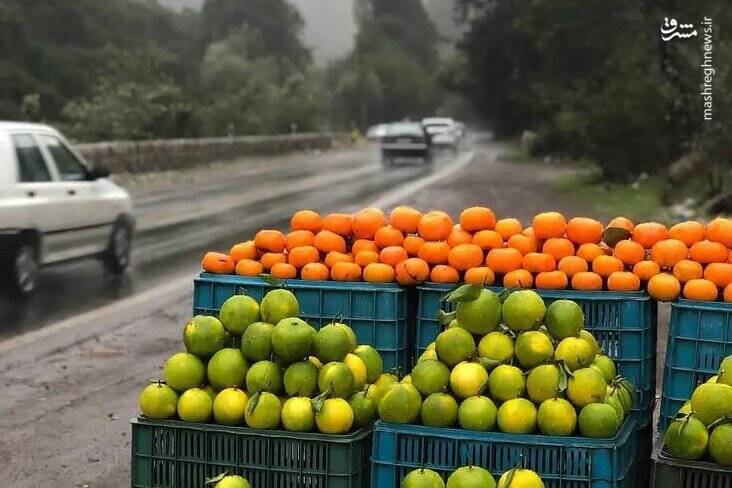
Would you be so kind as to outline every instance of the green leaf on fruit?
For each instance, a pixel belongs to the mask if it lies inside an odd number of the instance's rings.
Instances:
[[[264,273],[258,275],[258,278],[266,283],[271,286],[276,287],[283,287],[285,283],[279,279],[275,277],[270,274]]]
[[[439,310],[437,314],[437,319],[440,324],[444,326],[446,326],[456,318],[456,312],[446,312],[442,310]]]
[[[480,285],[474,284],[465,284],[452,291],[446,295],[445,300],[451,302],[457,302],[455,303],[475,301],[480,295],[482,288]]]

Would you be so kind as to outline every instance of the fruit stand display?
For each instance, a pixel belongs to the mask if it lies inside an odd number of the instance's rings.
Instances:
[[[401,488],[418,488],[422,487],[437,488],[453,488],[470,487],[493,488],[510,488],[511,486],[525,488],[544,488],[543,482],[535,471],[516,467],[506,471],[496,480],[489,470],[476,465],[460,466],[448,474],[446,483],[436,471],[424,467],[415,469],[406,474],[401,484]]]

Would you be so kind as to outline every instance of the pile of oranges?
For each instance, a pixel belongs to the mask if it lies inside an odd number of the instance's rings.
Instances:
[[[233,246],[228,254],[209,252],[203,257],[202,268],[208,272],[254,276],[266,273],[285,279],[360,281],[413,285],[428,281],[439,283],[465,282],[519,288],[631,291],[646,289],[651,296],[662,301],[671,301],[680,296],[694,300],[732,300],[732,220],[718,217],[707,224],[695,221],[682,222],[670,227],[654,222],[635,224],[625,217],[617,217],[607,224],[585,217],[566,218],[558,211],[536,214],[530,228],[513,218],[498,219],[489,207],[473,207],[463,210],[457,223],[447,213],[436,210],[424,213],[410,207],[399,206],[388,216],[378,209],[366,208],[352,215],[335,213],[324,216],[309,210],[298,211],[291,218],[289,234],[274,230],[261,230],[250,240]]]

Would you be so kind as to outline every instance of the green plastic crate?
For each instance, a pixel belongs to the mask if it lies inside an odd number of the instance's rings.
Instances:
[[[329,435],[317,433],[296,433],[279,430],[263,430],[176,421],[158,421],[141,418],[132,419],[131,470],[131,488],[204,488],[205,480],[227,471],[246,477],[253,488],[368,488],[370,481],[370,459],[372,436],[372,428],[362,429],[346,435]]]
[[[725,467],[713,462],[684,460],[673,458],[666,454],[663,448],[663,437],[659,436],[655,443],[652,456],[653,463],[650,488],[732,488],[732,467]]]

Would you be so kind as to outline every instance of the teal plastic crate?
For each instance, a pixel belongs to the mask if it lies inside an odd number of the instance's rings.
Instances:
[[[473,464],[489,469],[496,477],[520,464],[537,472],[547,488],[637,488],[635,459],[637,451],[636,417],[631,415],[625,421],[614,438],[606,439],[509,434],[497,432],[476,432],[467,430],[383,423],[377,422],[374,429],[372,457],[372,488],[398,488],[402,479],[411,470],[427,466],[445,478],[458,467]]]
[[[663,437],[659,436],[654,445],[652,457],[652,464],[650,488],[732,488],[732,467],[725,467],[715,463],[704,461],[695,461],[676,459],[667,454],[663,448]]]
[[[664,431],[679,409],[691,396],[696,386],[706,381],[716,374],[723,358],[732,353],[732,304],[716,302],[701,302],[681,299],[671,304],[671,308],[659,421],[659,430]]]
[[[561,299],[568,299],[577,302],[583,310],[585,317],[585,328],[593,334],[607,355],[617,362],[619,373],[634,382],[638,389],[639,394],[638,403],[633,409],[638,415],[639,427],[645,427],[651,420],[655,395],[656,373],[656,329],[657,303],[646,294],[641,292],[632,293],[579,291],[569,290],[535,290],[548,303]],[[415,340],[416,349],[413,354],[415,360],[436,337],[440,330],[437,314],[439,310],[451,310],[451,304],[444,301],[444,297],[454,286],[433,284],[429,283],[418,288]],[[489,287],[493,291],[500,293],[503,288]]]
[[[297,433],[275,430],[262,430],[175,421],[156,421],[140,418],[132,420],[131,471],[131,488],[203,488],[206,480],[227,471],[247,478],[253,488],[363,488],[369,486],[372,428],[362,429],[346,435],[328,435],[316,433]]]
[[[337,318],[353,327],[359,343],[371,345],[381,354],[385,370],[396,368],[404,371],[408,365],[408,356],[411,352],[407,335],[407,291],[396,284],[375,284],[359,282],[288,280],[283,284],[296,295],[300,306],[301,316],[317,329]],[[244,293],[258,300],[268,291],[274,287],[258,278],[202,273],[194,280],[193,314],[217,315],[222,304],[233,295]]]

